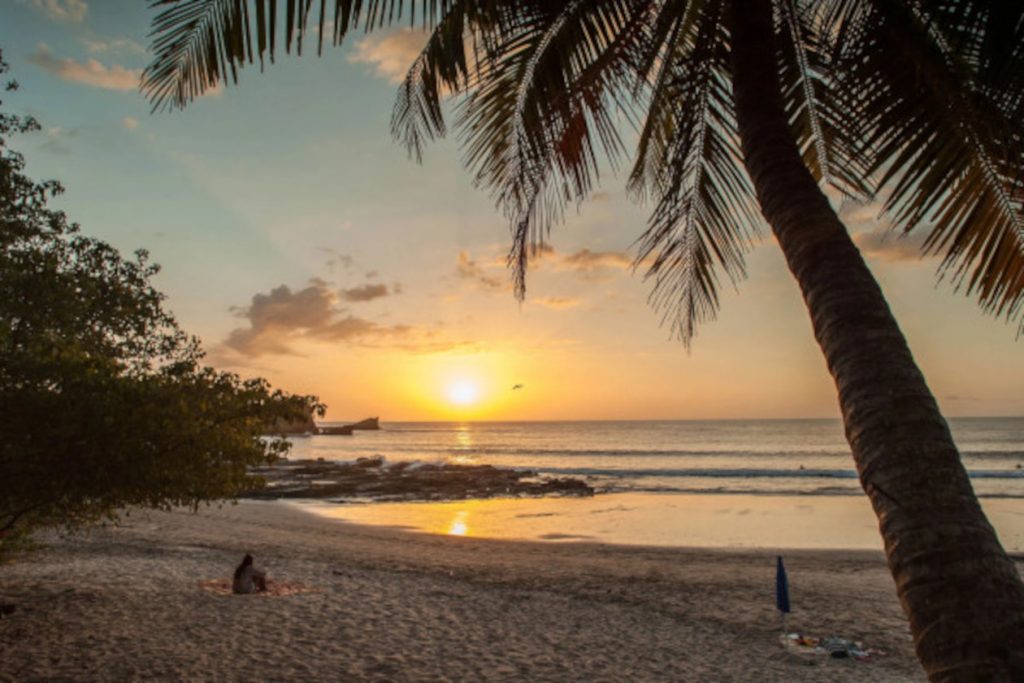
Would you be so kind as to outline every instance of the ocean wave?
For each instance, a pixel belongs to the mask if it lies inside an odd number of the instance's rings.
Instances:
[[[541,467],[543,473],[583,476],[602,476],[628,478],[643,477],[673,477],[750,479],[759,478],[856,478],[857,474],[854,470],[822,469],[813,468],[785,470],[781,469],[722,468],[666,468],[630,469],[580,467]]]
[[[486,456],[501,455],[522,456],[585,457],[717,457],[721,456],[738,457],[851,457],[850,451],[840,450],[805,449],[777,450],[742,450],[733,448],[713,449],[641,449],[619,448],[598,449],[588,448],[575,449],[567,448],[506,447],[498,446],[459,447],[448,444],[435,445],[429,444],[413,444],[409,445],[389,445],[388,450],[408,453],[412,452],[446,454],[462,456]]]
[[[655,485],[647,486],[641,485],[619,486],[613,484],[595,487],[598,493],[656,493],[679,494],[717,495],[782,496],[841,496],[852,497],[865,495],[859,484],[846,487],[826,486],[802,488],[787,487],[767,489],[753,489],[735,486],[715,486],[711,487],[689,486],[661,486]],[[1024,493],[1004,492],[976,492],[977,497],[984,499],[1024,499]]]
[[[812,468],[794,469],[714,468],[672,468],[626,469],[582,467],[540,467],[540,472],[547,474],[614,477],[627,479],[643,477],[680,478],[721,478],[745,480],[763,478],[802,478],[857,479],[857,473],[853,470]],[[1024,479],[1024,470],[968,470],[969,477],[977,479]]]
[[[464,447],[454,446],[449,443],[439,444],[388,444],[387,449],[394,452],[451,455],[467,457],[510,456],[566,457],[571,458],[606,457],[640,458],[731,457],[745,457],[761,459],[780,458],[852,458],[851,452],[847,449],[831,448],[790,448],[785,450],[771,449],[739,449],[734,447],[689,449],[679,448],[654,449],[648,448],[550,448],[526,446],[492,446],[488,445]],[[960,453],[964,458],[1024,461],[1024,450],[967,450]]]

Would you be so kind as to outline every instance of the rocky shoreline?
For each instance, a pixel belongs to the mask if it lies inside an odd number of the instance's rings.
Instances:
[[[335,500],[341,502],[354,499],[370,499],[383,502],[453,500],[504,496],[593,495],[594,489],[580,479],[540,477],[536,471],[499,468],[488,465],[443,464],[399,462],[391,464],[379,457],[360,458],[354,462],[338,462],[322,460],[283,460],[271,466],[252,469],[252,474],[262,478],[266,485],[245,493],[240,497],[257,499],[308,498]]]

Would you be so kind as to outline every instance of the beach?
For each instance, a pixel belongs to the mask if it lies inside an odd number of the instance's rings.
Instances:
[[[877,652],[865,660],[839,659],[780,644],[780,619],[775,607],[775,552],[763,549],[709,549],[495,540],[346,523],[279,502],[249,501],[195,512],[132,512],[122,523],[71,536],[45,535],[43,548],[0,566],[0,600],[17,605],[15,613],[0,620],[0,681],[259,680],[412,681],[924,681],[883,555],[871,550],[792,550],[784,552],[793,607],[788,630],[820,636],[841,635]],[[234,567],[248,551],[269,574],[274,595],[234,596],[223,589]]]

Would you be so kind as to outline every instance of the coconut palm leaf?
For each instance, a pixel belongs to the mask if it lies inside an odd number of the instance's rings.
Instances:
[[[883,4],[848,13],[839,46],[841,87],[847,94],[846,104],[855,114],[862,155],[868,162],[867,173],[878,175],[878,186],[892,190],[884,206],[904,232],[930,226],[926,250],[945,254],[941,270],[978,299],[984,311],[1014,319],[1024,310],[1024,129],[1022,125],[1022,40],[1024,36],[1024,6],[988,11],[989,3],[955,3],[950,6]],[[996,20],[1002,27],[989,36],[988,27]],[[1003,48],[1008,40],[1014,48]]]
[[[598,182],[604,160],[614,168],[625,152],[621,137],[622,122],[633,115],[630,93],[636,79],[633,64],[644,45],[653,0],[606,0],[602,2],[578,0],[562,4],[546,2],[520,3],[515,8],[514,21],[503,21],[483,32],[480,42],[485,46],[472,77],[471,93],[456,108],[466,164],[473,171],[476,184],[487,189],[510,221],[514,240],[509,259],[514,270],[517,293],[523,295],[529,255],[540,245],[552,224],[562,220],[567,204],[584,199]]]
[[[434,29],[425,46],[411,67],[399,89],[392,114],[391,127],[394,137],[400,141],[417,161],[421,161],[424,143],[438,137],[443,137],[447,132],[442,103],[445,92],[455,93],[465,86],[468,79],[471,61],[466,49],[467,25],[467,10],[469,3],[461,3],[453,8]]]
[[[862,201],[871,198],[872,192],[865,180],[864,166],[852,151],[856,149],[856,142],[850,135],[857,128],[848,120],[849,111],[840,105],[841,99],[834,91],[836,84],[830,77],[829,46],[823,39],[825,25],[828,18],[822,3],[805,0],[779,0],[777,7],[777,34],[779,74],[785,108],[792,122],[792,132],[802,152],[805,164],[817,180],[838,190],[845,196]]]
[[[645,94],[647,113],[638,141],[634,164],[627,187],[636,199],[643,201],[661,194],[661,183],[665,176],[663,164],[667,158],[671,136],[676,129],[678,105],[677,100],[678,64],[685,59],[692,46],[691,34],[694,23],[701,15],[702,3],[685,0],[669,0],[664,11],[660,12],[651,32],[651,44],[646,52],[647,60],[640,65],[639,74],[642,80],[638,84],[637,95]]]
[[[640,139],[640,149],[630,185],[639,193],[645,185],[657,200],[647,230],[639,241],[638,262],[650,263],[647,275],[655,284],[650,299],[684,344],[692,340],[698,323],[714,318],[719,305],[717,268],[721,268],[734,284],[745,275],[744,255],[761,222],[753,208],[752,190],[741,161],[728,77],[728,41],[719,16],[725,3],[712,0],[699,7],[692,16],[681,16],[677,27],[668,31],[672,41],[663,50],[664,58],[654,81],[650,112]]]
[[[186,0],[154,0],[150,6],[157,11],[150,35],[156,57],[143,73],[142,88],[155,110],[182,108],[211,88],[225,82],[237,83],[239,69],[258,60],[262,70],[266,59],[273,62],[277,48],[279,31],[284,30],[284,52],[302,54],[303,39],[316,29],[318,52],[322,50],[326,30],[330,32],[330,42],[338,46],[349,31],[361,28],[366,31],[393,24],[403,19],[433,27],[452,5],[452,0],[333,0],[333,13],[325,0],[320,0],[317,14],[313,12],[313,0]]]

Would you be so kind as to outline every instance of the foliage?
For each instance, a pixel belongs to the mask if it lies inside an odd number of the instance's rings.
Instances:
[[[431,36],[398,93],[392,125],[395,134],[417,158],[425,141],[447,134],[444,100],[454,94],[456,123],[470,168],[509,218],[514,240],[510,257],[521,296],[529,257],[569,206],[585,200],[598,184],[602,163],[617,167],[625,155],[623,123],[633,124],[639,136],[629,183],[635,196],[653,203],[648,229],[640,239],[637,261],[656,282],[652,301],[665,312],[684,341],[717,312],[720,271],[733,283],[744,276],[744,256],[760,223],[750,182],[739,155],[731,86],[729,37],[722,20],[728,0],[335,0],[314,11],[312,0],[280,4],[270,0],[154,0],[154,60],[145,72],[143,86],[156,109],[182,107],[218,82],[235,81],[245,63],[272,61],[280,44],[301,54],[304,37],[339,44],[351,31],[372,29],[406,20],[428,27]],[[1024,319],[1024,116],[1024,4],[982,0],[875,2],[868,0],[774,0],[777,65],[791,127],[809,169],[822,183],[855,200],[880,199],[900,231],[929,230],[926,249],[944,255],[942,272],[977,298],[985,311],[1014,320]]]
[[[0,117],[0,449],[0,535],[41,523],[73,524],[109,516],[124,506],[170,507],[229,497],[260,483],[246,473],[248,467],[270,462],[287,450],[287,441],[262,437],[278,419],[301,419],[320,407],[314,397],[295,396],[272,390],[264,379],[247,380],[200,365],[202,354],[197,340],[184,334],[163,306],[164,296],[150,284],[158,270],[141,250],[128,260],[103,241],[82,235],[78,227],[46,204],[62,188],[55,182],[36,183],[23,174],[24,158],[7,147],[10,135],[38,128],[33,120],[3,113]]]

